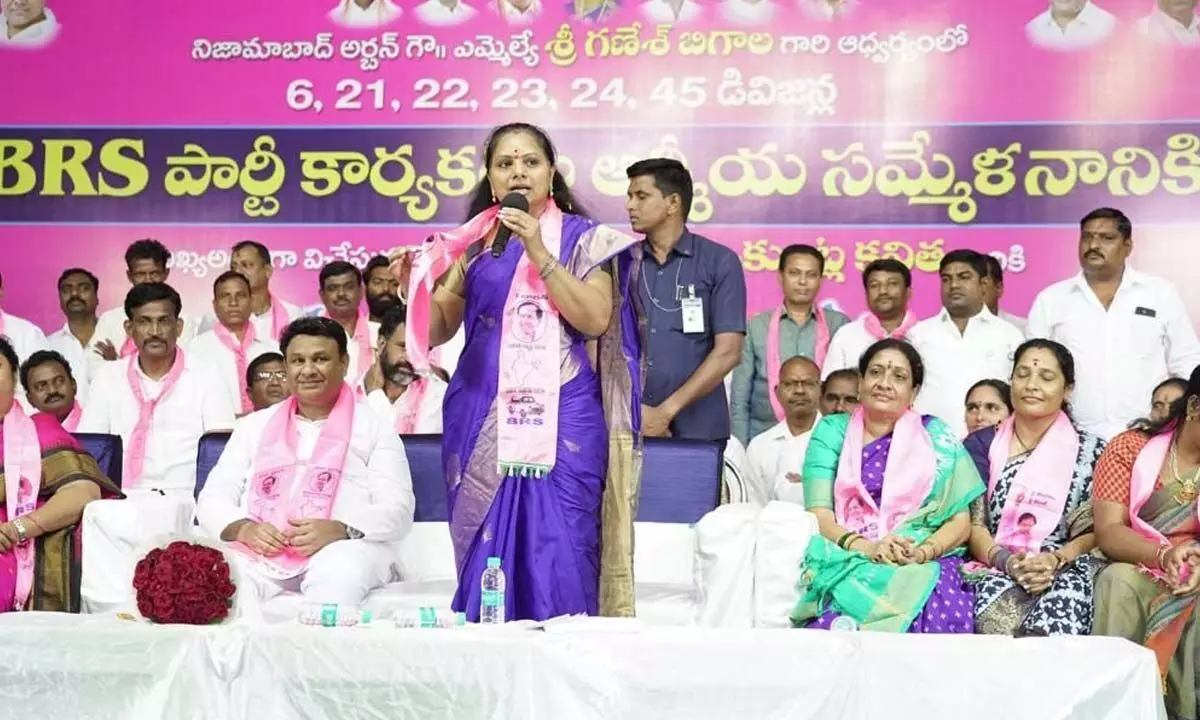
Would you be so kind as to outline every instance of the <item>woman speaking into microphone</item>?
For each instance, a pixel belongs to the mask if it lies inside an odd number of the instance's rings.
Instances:
[[[632,517],[640,473],[640,349],[629,283],[634,274],[633,238],[594,223],[583,214],[556,168],[554,147],[543,129],[516,122],[494,129],[485,146],[486,175],[471,196],[467,222],[458,228],[432,236],[418,252],[394,256],[399,276],[409,275],[407,344],[410,360],[418,370],[429,368],[428,352],[465,326],[465,345],[444,400],[443,460],[459,583],[452,607],[477,621],[480,610],[480,581],[489,557],[499,557],[507,581],[506,618],[540,620],[566,614],[629,616],[634,612],[632,572]],[[594,365],[587,343],[596,340]]]

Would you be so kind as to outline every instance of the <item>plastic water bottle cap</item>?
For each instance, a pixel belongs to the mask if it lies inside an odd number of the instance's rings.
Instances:
[[[487,568],[492,569],[499,569],[501,566],[501,558],[492,556],[487,559]]]
[[[858,623],[851,617],[842,615],[834,619],[831,625],[831,630],[835,631],[850,632],[857,631],[858,627]]]

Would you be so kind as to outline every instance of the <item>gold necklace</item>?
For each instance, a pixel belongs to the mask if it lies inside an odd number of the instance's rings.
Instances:
[[[1178,463],[1176,443],[1172,443],[1170,454],[1170,467],[1173,479],[1181,485],[1181,490],[1173,497],[1182,505],[1189,505],[1195,502],[1200,493],[1197,488],[1200,483],[1200,467],[1193,469],[1190,476],[1185,479],[1180,474]]]

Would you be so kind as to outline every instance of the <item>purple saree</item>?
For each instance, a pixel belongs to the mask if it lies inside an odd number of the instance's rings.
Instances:
[[[566,270],[581,279],[602,266],[613,276],[614,312],[609,331],[597,341],[595,369],[589,359],[587,339],[563,322],[560,340],[559,430],[555,465],[546,477],[500,476],[497,459],[496,399],[499,376],[499,351],[504,305],[523,247],[512,241],[499,259],[484,251],[471,258],[466,270],[465,347],[444,399],[443,465],[448,484],[448,504],[459,579],[452,607],[477,622],[480,608],[480,579],[489,556],[500,556],[507,579],[507,619],[545,619],[566,614],[632,615],[632,517],[636,498],[640,456],[635,429],[640,423],[640,357],[636,315],[628,290],[634,267],[633,239],[595,225],[587,219],[564,213],[560,261]]]

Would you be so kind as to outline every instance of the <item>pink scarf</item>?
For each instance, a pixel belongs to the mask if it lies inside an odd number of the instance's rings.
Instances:
[[[345,463],[351,439],[355,409],[354,394],[344,383],[335,404],[321,428],[311,456],[305,464],[298,457],[297,401],[294,395],[279,404],[268,421],[259,443],[247,494],[249,518],[255,522],[271,524],[284,533],[291,529],[290,520],[329,519],[345,469]],[[263,556],[240,543],[233,543],[233,548],[256,561],[256,569],[278,581],[296,577],[306,569],[309,559],[287,548],[274,557]],[[297,469],[302,464],[306,471],[300,478]]]
[[[548,472],[556,461],[560,380],[559,365],[560,326],[558,313],[536,269],[524,253],[518,263],[505,304],[499,361],[500,373],[496,403],[498,430],[498,462],[501,475],[530,475],[538,477]],[[416,257],[410,278],[406,347],[410,361],[417,370],[430,370],[429,336],[433,285],[473,243],[482,240],[497,221],[499,207],[494,205],[452,231],[433,234]],[[539,219],[542,241],[551,255],[558,258],[561,246],[562,214],[552,200]],[[540,316],[531,336],[522,333],[517,311],[530,304],[536,305]]]
[[[82,410],[77,400],[75,402],[71,411],[61,423],[62,427],[69,432],[75,432],[81,417]]]
[[[135,354],[137,349],[135,343],[131,337],[127,335],[125,340],[121,347],[119,357],[124,358]]]
[[[357,317],[353,337],[349,339],[358,346],[358,359],[354,377],[346,379],[353,389],[356,398],[361,399],[366,396],[363,384],[365,377],[372,367],[374,353],[371,344],[370,337],[369,318],[366,310],[360,306]],[[320,316],[330,318],[327,311],[323,310]]]
[[[395,414],[395,428],[398,434],[407,435],[416,433],[424,398],[426,393],[429,381],[424,378],[414,379],[396,401],[394,410]]]
[[[253,403],[250,397],[246,376],[249,350],[256,341],[256,332],[253,322],[246,322],[242,342],[238,343],[236,337],[226,328],[218,322],[214,328],[215,334],[220,343],[234,353],[243,412],[251,412],[253,408]]]
[[[862,313],[859,318],[868,334],[876,341],[888,338],[905,338],[907,334],[918,321],[915,315],[910,311],[906,311],[901,324],[891,333],[885,331],[876,315],[870,311]]]
[[[768,396],[777,421],[785,419],[785,411],[774,390],[778,386],[780,372],[783,362],[780,351],[780,325],[785,309],[781,306],[775,312],[769,322],[766,344],[766,363],[768,379]],[[830,342],[830,335],[825,311],[819,304],[814,302],[813,309],[816,325],[816,334],[813,360],[820,369],[824,364]]]
[[[284,330],[290,322],[290,316],[287,311],[282,302],[272,296],[271,298],[270,311],[272,320],[270,333],[273,340],[278,341]]]
[[[1043,542],[1060,522],[1072,484],[1079,447],[1078,434],[1066,414],[1061,411],[1055,421],[1012,479],[995,537],[996,543],[1015,553],[1039,553]],[[999,427],[989,449],[989,475],[988,498],[992,495],[1008,460],[1016,420],[1011,415]],[[1023,532],[1018,521],[1027,513],[1035,517],[1035,526]]]
[[[155,410],[160,402],[164,400],[179,380],[185,368],[185,358],[183,350],[177,347],[174,361],[170,370],[164,380],[162,390],[156,398],[149,400],[145,396],[137,368],[138,356],[134,356],[128,360],[126,375],[128,385],[139,407],[138,417],[124,455],[124,487],[134,488],[139,484],[144,467],[144,463]]]
[[[936,469],[936,458],[931,441],[919,415],[910,409],[897,420],[893,430],[891,445],[884,471],[882,502],[879,507],[864,486],[861,477],[864,443],[864,410],[860,407],[851,415],[840,455],[834,490],[835,517],[842,527],[861,533],[872,541],[877,541],[891,532],[922,506],[932,486]]]
[[[27,514],[35,509],[41,482],[41,448],[35,425],[15,400],[3,421],[3,439],[6,513],[10,521]],[[35,566],[36,542],[30,541],[12,547],[17,563],[16,589],[12,610],[19,611],[23,609],[32,591]]]
[[[1139,453],[1132,468],[1130,492],[1129,517],[1131,528],[1143,537],[1160,545],[1170,544],[1168,538],[1140,517],[1140,511],[1149,500],[1155,490],[1160,473],[1170,450],[1174,428],[1170,426],[1148,441]],[[1159,579],[1167,577],[1161,570],[1144,568]]]

